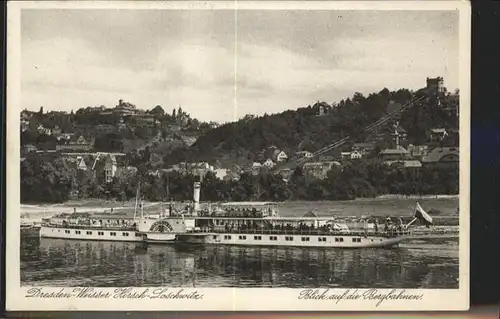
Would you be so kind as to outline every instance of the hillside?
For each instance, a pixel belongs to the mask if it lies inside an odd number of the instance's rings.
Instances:
[[[160,158],[178,148],[189,148],[202,133],[214,127],[217,123],[203,123],[192,117],[180,108],[173,110],[171,114],[165,112],[159,105],[150,110],[139,110],[133,104],[120,100],[118,105],[114,108],[107,108],[103,106],[82,108],[70,113],[53,111],[44,113],[42,106],[39,112],[21,111],[21,146],[27,146],[41,150],[51,150],[64,149],[65,151],[82,150],[104,152],[120,152],[127,153],[143,150],[147,148],[156,150]]]
[[[311,106],[287,111],[277,114],[257,117],[247,116],[236,122],[226,124],[205,133],[188,149],[181,148],[176,150],[169,155],[165,162],[172,164],[179,161],[195,161],[247,163],[254,160],[261,150],[270,146],[275,146],[289,154],[307,148],[317,149],[329,144],[345,136],[352,136],[352,142],[363,142],[374,137],[365,135],[362,131],[364,127],[374,122],[392,110],[395,105],[403,105],[412,99],[415,93],[405,89],[391,92],[386,88],[378,92],[365,97],[358,92],[352,97],[330,105],[325,102],[318,102]],[[456,122],[456,116],[448,112],[446,106],[452,103],[444,96],[441,107],[437,108],[435,101],[428,99],[417,107],[404,112],[400,119],[400,124],[408,133],[408,141],[417,144],[427,139],[426,130],[433,127],[453,127]],[[392,122],[385,130],[391,129]]]

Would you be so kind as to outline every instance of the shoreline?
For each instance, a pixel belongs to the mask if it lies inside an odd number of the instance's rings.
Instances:
[[[31,202],[25,203],[20,203],[20,207],[27,209],[33,208],[34,209],[40,209],[44,207],[51,208],[58,207],[62,208],[75,207],[92,207],[103,206],[102,208],[114,208],[133,208],[135,204],[135,200],[133,199],[122,201],[111,200],[95,198],[94,199],[71,200],[61,203],[35,203]],[[386,194],[384,195],[380,195],[376,197],[362,197],[351,200],[319,200],[315,201],[309,200],[294,200],[279,202],[274,202],[277,203],[310,202],[339,202],[362,201],[369,201],[380,200],[397,199],[401,200],[410,199],[457,199],[461,196],[459,194],[451,195],[447,195],[443,194],[439,195],[412,195],[390,194]],[[144,201],[145,208],[149,206],[159,205],[163,202],[156,202]],[[187,203],[190,201],[185,201],[183,202],[172,202],[175,203]],[[260,201],[247,201],[250,202],[262,202]],[[199,203],[207,203],[202,201]],[[273,201],[265,201],[269,203]],[[113,205],[120,205],[116,207]]]
[[[461,196],[459,194],[447,195],[441,194],[443,195],[409,195],[391,194],[387,194],[385,195],[381,195],[374,198],[369,198],[372,199],[457,199]],[[363,200],[365,198],[359,198],[359,200]]]

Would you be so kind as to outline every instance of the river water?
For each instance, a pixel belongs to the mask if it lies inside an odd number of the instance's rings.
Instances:
[[[245,247],[237,246],[201,246],[183,247],[172,245],[150,245],[131,243],[46,239],[24,236],[21,240],[21,285],[74,286],[117,287],[132,286],[209,287],[291,287],[295,288],[318,287],[364,288],[368,287],[387,288],[458,288],[459,268],[458,239],[429,239],[408,241],[393,249],[334,249]],[[289,203],[283,205],[284,215],[301,215],[312,207],[321,212],[333,212],[347,216],[377,214],[383,215],[398,210],[398,215],[411,214],[408,208],[412,200],[383,200],[343,202]],[[425,209],[440,209],[441,215],[435,220],[456,219],[457,198],[420,201]]]

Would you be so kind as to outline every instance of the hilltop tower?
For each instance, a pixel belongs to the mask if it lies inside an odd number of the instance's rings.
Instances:
[[[439,77],[439,76],[435,78],[431,78],[427,77],[426,82],[427,88],[430,89],[436,90],[437,93],[444,93],[445,89],[444,85],[444,81],[443,77]]]

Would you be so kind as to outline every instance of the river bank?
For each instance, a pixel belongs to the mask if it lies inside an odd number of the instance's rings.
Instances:
[[[414,212],[416,200],[412,198],[392,198],[379,198],[339,201],[293,201],[277,203],[280,215],[284,217],[299,217],[313,210],[318,216],[340,216],[345,217],[378,216],[411,217]],[[83,212],[106,213],[118,213],[133,217],[135,209],[135,201],[83,200],[85,201],[71,201],[61,204],[44,204],[40,205],[28,204],[21,204],[20,213],[23,218],[35,221],[61,213]],[[429,212],[433,212],[433,217],[441,224],[458,224],[458,215],[457,211],[459,203],[458,197],[449,197],[433,197],[419,198],[419,203]],[[144,201],[144,214],[157,214],[168,207],[167,203]]]

